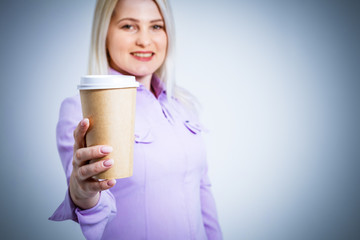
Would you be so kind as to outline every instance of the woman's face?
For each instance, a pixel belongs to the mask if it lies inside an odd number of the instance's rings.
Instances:
[[[166,55],[167,43],[167,36],[163,19],[157,6],[153,0],[119,0],[116,6],[110,22],[106,43],[108,52],[110,56],[109,63],[112,68],[123,74],[139,77],[147,76],[153,74],[163,63]]]

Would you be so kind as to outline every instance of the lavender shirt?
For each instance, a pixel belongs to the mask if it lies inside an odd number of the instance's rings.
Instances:
[[[190,114],[177,102],[173,106],[168,102],[164,88],[157,77],[153,77],[152,86],[155,91],[157,98],[141,84],[137,91],[133,177],[118,179],[114,187],[101,193],[99,202],[92,209],[82,210],[74,205],[67,190],[65,199],[49,219],[59,221],[71,219],[79,223],[84,236],[88,239],[146,239],[153,240],[170,239],[174,240],[199,239],[222,239],[221,231],[217,218],[215,203],[210,189],[211,185],[207,173],[206,156],[203,141],[201,136],[202,128],[199,124],[196,117]],[[73,132],[82,117],[81,106],[79,95],[65,99],[61,105],[59,121],[57,127],[57,143],[59,152],[68,183],[72,170],[73,146],[74,142]],[[111,74],[120,74],[112,70]]]

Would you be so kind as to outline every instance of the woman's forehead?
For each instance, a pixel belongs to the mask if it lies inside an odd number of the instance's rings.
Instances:
[[[147,21],[151,21],[155,19],[162,19],[162,17],[159,9],[155,1],[151,0],[119,0],[116,6],[115,7],[113,16],[117,18],[130,18],[142,20]]]

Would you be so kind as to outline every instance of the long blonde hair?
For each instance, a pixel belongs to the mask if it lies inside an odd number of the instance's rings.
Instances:
[[[155,73],[166,86],[167,96],[171,103],[174,97],[183,104],[188,109],[192,111],[196,111],[197,105],[197,101],[193,95],[192,95],[186,90],[180,87],[175,84],[175,28],[173,16],[170,4],[167,0],[154,0],[160,11],[164,20],[168,40],[166,57],[163,64],[160,67]],[[109,65],[106,50],[106,40],[109,24],[114,10],[118,0],[97,0],[93,20],[91,39],[90,49],[89,53],[88,74],[93,75],[104,75],[109,74]]]

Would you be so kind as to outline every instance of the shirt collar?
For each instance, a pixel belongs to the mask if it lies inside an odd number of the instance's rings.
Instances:
[[[155,93],[156,97],[160,97],[158,96],[163,92],[165,92],[165,86],[164,82],[162,82],[158,76],[154,74],[153,75],[151,81],[151,85]]]
[[[154,74],[153,73],[151,81],[151,85],[157,97],[164,91],[165,93],[165,86],[164,82],[162,82],[159,78],[159,77]],[[109,74],[112,75],[124,75],[120,73],[112,68],[109,68]],[[144,87],[140,82],[140,88],[144,88]]]

